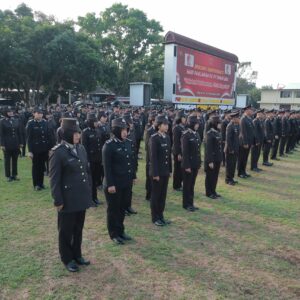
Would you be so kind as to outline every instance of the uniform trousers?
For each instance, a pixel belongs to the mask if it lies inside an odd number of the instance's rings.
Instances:
[[[226,158],[226,177],[225,181],[228,182],[232,182],[234,178],[237,161],[238,155],[237,153],[230,153],[227,151],[225,156]]]
[[[38,153],[33,152],[32,164],[32,172],[33,186],[43,186],[44,178],[45,165],[47,160],[48,160],[48,151],[44,152]]]
[[[165,207],[167,191],[168,186],[169,176],[159,176],[159,181],[153,180],[153,177],[152,180],[151,203],[151,212],[152,222],[163,219],[164,218],[163,214]]]
[[[182,187],[182,180],[183,176],[181,167],[181,163],[178,159],[178,155],[174,155],[174,164],[173,181],[173,189],[178,189]]]
[[[186,208],[190,206],[194,206],[194,188],[198,172],[198,169],[192,168],[191,171],[191,173],[189,173],[182,169],[183,185],[183,208]]]
[[[67,264],[74,259],[82,257],[81,249],[82,239],[82,233],[84,225],[86,211],[84,209],[83,211],[66,213],[68,212],[58,212],[58,227],[59,251],[61,259],[64,264]]]
[[[207,196],[215,195],[216,193],[216,189],[219,173],[221,162],[214,162],[214,168],[212,169],[209,167],[207,163],[205,164],[207,164],[205,169],[206,175],[205,181],[206,195]]]
[[[19,149],[16,149],[12,150],[4,150],[4,158],[5,176],[8,177],[16,177],[17,175],[17,164],[19,153]]]
[[[123,234],[125,229],[124,225],[125,213],[126,206],[128,205],[129,198],[131,198],[132,188],[132,184],[125,187],[119,188],[121,187],[116,187],[116,193],[109,193],[107,188],[104,190],[107,203],[107,226],[109,234],[112,239],[117,237]]]

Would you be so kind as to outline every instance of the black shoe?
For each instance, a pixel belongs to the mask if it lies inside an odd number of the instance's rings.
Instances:
[[[234,181],[226,181],[226,184],[234,186],[235,185]]]
[[[257,168],[253,168],[252,171],[256,172],[260,172],[261,171]]]
[[[248,178],[249,177],[251,177],[251,175],[247,173],[243,174]]]
[[[13,178],[11,177],[7,177],[7,182],[12,182],[13,180]]]
[[[194,206],[193,205],[194,210],[199,210],[199,208]]]
[[[87,265],[85,266],[90,265],[90,261],[87,260],[82,257],[78,258],[75,259],[75,260],[78,265]]]
[[[112,238],[112,240],[115,244],[119,245],[123,245],[124,244],[124,240],[120,237],[114,237],[116,238]]]
[[[77,272],[79,271],[79,267],[78,266],[73,259],[72,261],[65,265],[66,269],[70,272]]]
[[[136,212],[133,208],[132,210],[132,207],[130,207],[125,210],[130,214],[137,214],[137,210]]]
[[[238,181],[234,180],[233,181],[234,184],[238,184]]]
[[[273,163],[268,162],[264,162],[263,165],[266,166],[273,166]]]
[[[182,188],[177,188],[175,189],[174,187],[174,191],[181,192],[182,192]]]
[[[11,177],[13,181],[20,181],[20,180],[17,176],[13,176]]]
[[[206,197],[213,199],[217,199],[217,196],[213,194]]]
[[[248,178],[247,177],[247,176],[243,174],[237,176],[244,179]]]
[[[195,210],[193,206],[189,206],[185,208],[186,210],[190,212],[194,212]]]
[[[166,219],[162,218],[161,221],[163,223],[165,224],[163,225],[170,225],[172,222]]]
[[[259,168],[257,168],[259,172],[263,171],[263,169]]]
[[[40,188],[42,189],[46,189],[45,185],[41,185]]]
[[[220,194],[216,193],[215,192],[215,196],[218,198],[222,197]]]
[[[160,220],[158,220],[154,222],[154,225],[159,226],[163,226],[167,225]]]
[[[133,238],[125,233],[124,233],[120,235],[120,238],[124,240],[125,241],[131,241],[132,239]]]
[[[39,186],[35,186],[34,189],[36,191],[41,191],[43,189]]]

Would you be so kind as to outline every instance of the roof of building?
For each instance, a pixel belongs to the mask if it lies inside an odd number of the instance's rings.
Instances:
[[[93,94],[96,95],[94,94],[107,95],[114,95],[116,94],[111,91],[107,89],[102,88],[101,86],[97,86],[95,90],[89,93],[89,94]]]
[[[214,47],[208,45],[184,36],[171,31],[169,31],[165,36],[165,44],[175,44],[179,45],[196,50],[212,55],[231,61],[235,63],[238,63],[239,61],[237,56],[233,54]]]

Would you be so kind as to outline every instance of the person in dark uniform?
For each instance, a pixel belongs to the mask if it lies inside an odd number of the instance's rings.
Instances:
[[[221,123],[221,128],[222,146],[222,165],[225,166],[226,160],[224,148],[225,148],[226,136],[226,129],[228,125],[230,122],[230,114],[231,110],[226,110],[224,113],[224,118]]]
[[[199,121],[197,116],[189,116],[187,120],[187,125],[188,129],[182,133],[181,142],[181,150],[182,158],[181,162],[183,182],[183,208],[190,212],[193,212],[199,209],[194,205],[194,188],[199,169],[201,165],[201,161],[200,150],[201,142],[200,137],[197,131],[199,127]]]
[[[14,112],[12,108],[8,107],[5,112],[5,118],[0,121],[0,144],[3,151],[4,157],[4,161],[5,175],[8,182],[19,180],[17,176],[18,175],[18,171],[17,167],[19,154],[24,142],[23,141],[22,126],[20,120],[14,117]]]
[[[28,155],[32,160],[32,175],[34,190],[39,191],[45,188],[44,183],[44,173],[46,161],[48,160],[48,151],[49,153],[51,142],[50,144],[51,137],[49,132],[48,127],[47,121],[43,119],[43,111],[39,108],[34,108],[34,119],[28,121],[26,130],[28,149]]]
[[[266,117],[264,127],[265,132],[263,150],[263,165],[266,166],[271,166],[274,164],[269,162],[269,156],[272,145],[273,139],[274,139],[273,124],[273,114],[274,110],[268,110],[270,111],[266,111]]]
[[[282,128],[281,135],[281,139],[279,149],[279,156],[282,157],[287,155],[284,153],[286,145],[288,139],[289,131],[289,123],[288,125],[289,112],[287,111],[282,110],[280,113],[282,117],[281,122],[282,125],[281,130]]]
[[[92,206],[92,194],[90,172],[87,156],[84,146],[80,145],[80,128],[78,127],[76,119],[69,119],[67,118],[62,120],[62,135],[63,139],[61,143],[53,148],[50,155],[49,170],[51,193],[54,200],[54,204],[58,212],[58,229],[59,251],[61,260],[69,272],[77,272],[79,269],[78,265],[90,265],[89,261],[83,258],[81,249],[82,239],[82,233],[84,225],[86,210]]]
[[[93,200],[96,206],[101,204],[97,196],[97,187],[100,183],[99,181],[101,177],[101,170],[102,150],[101,133],[96,129],[98,121],[96,115],[93,113],[89,113],[87,117],[87,125],[88,127],[83,130],[82,135],[82,143],[87,153],[88,159],[90,165],[92,182],[92,194]]]
[[[230,185],[234,185],[238,183],[238,182],[234,180],[234,178],[236,166],[239,150],[239,130],[240,132],[239,123],[240,123],[239,116],[239,112],[235,112],[230,114],[231,122],[227,125],[226,130],[226,137],[224,150],[225,154],[226,162],[226,174],[225,183]]]
[[[99,111],[98,116],[98,121],[99,119],[98,125],[96,129],[99,133],[101,136],[101,154],[104,145],[107,140],[109,140],[110,136],[110,131],[109,126],[107,120],[107,116],[105,112],[103,111]],[[101,156],[101,165],[99,183],[99,188],[101,191],[103,187],[103,183],[104,173],[102,159],[102,154]]]
[[[281,116],[280,112],[277,112],[277,115],[274,117],[272,125],[273,125],[274,139],[273,145],[272,146],[271,159],[274,160],[279,160],[279,158],[277,158],[278,150],[281,137],[282,127]]]
[[[28,116],[26,112],[25,108],[23,108],[19,107],[17,110],[17,114],[16,116],[19,122],[20,122],[21,130],[21,137],[23,145],[22,146],[20,152],[20,157],[25,157],[26,155],[26,125],[28,121]]]
[[[123,118],[117,118],[112,120],[111,130],[114,136],[106,142],[103,148],[102,155],[102,160],[104,168],[104,190],[107,203],[107,224],[109,235],[113,242],[120,245],[126,241],[133,239],[125,233],[124,221],[125,217],[125,210],[131,196],[133,183],[136,178],[134,162],[134,151],[132,148],[132,142],[127,139],[127,124]]]
[[[264,119],[264,109],[261,109],[256,112],[256,117],[253,121],[254,131],[254,139],[255,139],[253,147],[251,149],[251,170],[255,172],[259,172],[263,170],[259,168],[258,167],[258,163],[262,147],[264,140],[264,123],[263,125]]]
[[[170,138],[168,134],[169,122],[166,116],[157,116],[155,120],[155,128],[157,131],[157,133],[153,134],[150,139],[150,175],[152,178],[151,205],[151,212],[152,222],[157,226],[164,226],[170,223],[170,221],[165,220],[163,212],[164,213],[167,191],[169,178],[172,172],[171,153],[171,147]]]
[[[254,142],[254,128],[251,116],[252,116],[252,109],[251,105],[248,106],[244,108],[244,113],[241,119],[240,124],[240,143],[238,161],[237,170],[238,168],[238,176],[241,178],[247,178],[251,176],[246,172],[246,168],[249,154],[251,148]]]
[[[113,111],[110,115],[109,118],[109,125],[111,128],[112,124],[112,120],[113,120],[120,117],[120,102],[117,100],[116,100],[112,103]]]
[[[63,117],[66,118],[73,118],[74,114],[73,116],[72,109],[72,107],[69,103],[66,108],[68,109],[66,110],[68,111],[64,112]]]
[[[156,115],[153,111],[149,116],[148,121],[148,126],[146,129],[145,138],[145,142],[146,162],[146,184],[145,182],[146,195],[145,199],[150,202],[151,196],[152,184],[152,180],[150,174],[150,144],[149,142],[152,135],[156,133],[155,125],[154,124]]]
[[[222,160],[222,143],[220,131],[220,121],[219,116],[215,115],[209,119],[206,125],[206,129],[205,160],[205,169],[206,175],[205,182],[206,196],[212,199],[216,199],[222,196],[216,192],[216,189],[219,173],[220,168]]]
[[[175,125],[173,129],[173,142],[172,149],[174,161],[173,180],[173,189],[177,191],[182,191],[182,170],[181,165],[182,159],[181,142],[181,138],[182,134],[185,130],[186,118],[184,111],[179,111],[176,115],[175,121]]]
[[[139,110],[138,109],[133,112],[133,123],[135,135],[135,139],[134,143],[135,143],[136,156],[138,159],[138,153],[139,155],[141,141],[143,137],[144,132],[143,131],[143,123],[141,118],[139,114]]]
[[[127,125],[128,131],[127,138],[130,142],[131,141],[133,153],[134,153],[133,160],[134,161],[135,173],[137,172],[138,159],[137,155],[136,146],[137,148],[136,142],[135,129],[132,116],[131,115],[129,112],[123,114],[123,117]],[[132,207],[132,191],[131,193],[131,197],[126,198],[129,199],[125,208],[125,215],[128,216],[132,215],[137,214],[137,210],[136,212]]]

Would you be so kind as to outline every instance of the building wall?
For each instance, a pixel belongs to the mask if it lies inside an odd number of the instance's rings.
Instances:
[[[288,90],[263,90],[261,94],[260,108],[264,108],[269,109],[275,108],[273,109],[280,109],[282,105],[283,107],[289,106],[291,110],[292,109],[299,110],[300,108],[300,91],[298,90],[290,90],[291,95],[290,96],[290,97],[285,98],[281,97],[281,92],[288,92]]]

